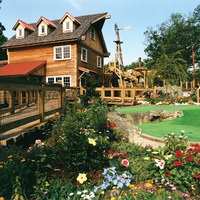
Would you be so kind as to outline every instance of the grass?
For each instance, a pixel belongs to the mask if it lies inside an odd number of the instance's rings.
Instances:
[[[139,106],[137,107],[130,107],[119,109],[118,111],[122,113],[129,113],[146,112],[150,110],[162,110],[171,111],[179,109],[183,111],[184,115],[183,117],[179,118],[169,121],[161,122],[147,123],[139,125],[135,125],[140,128],[141,128],[142,132],[142,133],[161,138],[162,137],[167,134],[173,132],[177,134],[181,134],[181,130],[185,130],[185,136],[188,136],[188,141],[191,141],[200,142],[200,107],[198,106]]]

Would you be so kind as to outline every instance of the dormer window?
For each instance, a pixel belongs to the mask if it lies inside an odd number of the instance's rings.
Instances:
[[[19,19],[15,25],[14,24],[13,30],[17,31],[16,32],[16,39],[22,39],[29,35],[30,34],[35,30],[34,27],[30,26],[32,25],[27,24],[24,22],[20,20]]]
[[[63,28],[61,29],[63,29],[63,33],[73,32],[76,27],[82,24],[75,18],[67,12],[65,14],[60,21],[60,24],[61,22]]]
[[[95,39],[95,30],[92,26],[90,29],[90,36],[94,41]]]
[[[54,24],[54,23],[42,16],[41,18],[40,16],[40,18],[36,24],[36,25],[38,28],[38,34],[39,36],[43,36],[47,35],[52,31],[58,27]]]

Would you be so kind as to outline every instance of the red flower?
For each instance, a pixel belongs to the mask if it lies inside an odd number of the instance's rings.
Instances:
[[[120,154],[117,153],[113,154],[113,157],[120,156],[118,155]]]
[[[110,128],[110,126],[111,125],[107,124],[107,128]]]
[[[116,124],[114,123],[111,124],[112,127],[116,127]]]
[[[193,156],[189,156],[186,158],[186,162],[190,161],[190,162],[194,160],[194,157]]]
[[[200,164],[200,160],[198,160],[197,163]]]
[[[57,113],[55,113],[54,116],[56,119],[58,117]]]
[[[167,173],[165,174],[169,179],[171,177],[171,173]]]
[[[108,125],[109,125],[109,122],[108,121],[104,122]]]
[[[120,148],[117,148],[117,151],[120,151]]]
[[[129,165],[129,161],[127,159],[123,159],[122,161],[122,165],[128,167]]]
[[[200,153],[200,147],[195,147],[193,151],[195,153]]]
[[[109,150],[108,153],[108,155],[110,155],[114,152],[113,151]]]
[[[183,163],[180,161],[176,161],[172,164],[175,166],[183,166]]]
[[[183,158],[184,155],[182,150],[178,150],[174,153],[176,153],[175,156],[177,158]]]
[[[169,173],[169,172],[168,168],[165,168],[166,172]]]
[[[119,155],[123,156],[127,153],[124,152],[120,152],[122,153],[119,153]]]
[[[195,173],[194,177],[196,178],[200,178],[200,173]]]

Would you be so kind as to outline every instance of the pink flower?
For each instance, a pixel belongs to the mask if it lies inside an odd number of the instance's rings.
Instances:
[[[93,104],[94,103],[92,99],[91,101],[88,101],[88,104]]]
[[[129,165],[129,161],[127,159],[123,159],[122,161],[122,165],[128,167]]]

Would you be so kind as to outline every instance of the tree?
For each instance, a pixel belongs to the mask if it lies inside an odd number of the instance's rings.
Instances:
[[[0,23],[0,46],[7,41],[7,38],[3,35],[3,31],[5,31],[6,30],[4,26],[3,26],[1,22]],[[2,50],[0,47],[0,60],[7,60],[7,54],[6,50]],[[2,1],[3,0],[0,0],[0,4]]]
[[[200,4],[194,11],[193,15],[189,16],[190,17],[185,17],[181,14],[176,13],[171,15],[170,19],[163,23],[157,26],[159,28],[156,30],[150,28],[144,33],[146,37],[146,43],[147,47],[146,47],[145,51],[149,58],[146,63],[146,66],[150,69],[154,68],[157,64],[155,63],[157,59],[162,59],[160,54],[165,52],[166,55],[170,58],[174,53],[178,52],[179,58],[183,58],[187,62],[182,64],[182,69],[183,67],[185,74],[190,66],[192,66],[192,52],[190,48],[192,44],[195,44],[194,48],[195,54],[195,59],[196,63],[200,61]],[[165,50],[163,52],[163,46]],[[165,55],[162,56],[165,57]]]

